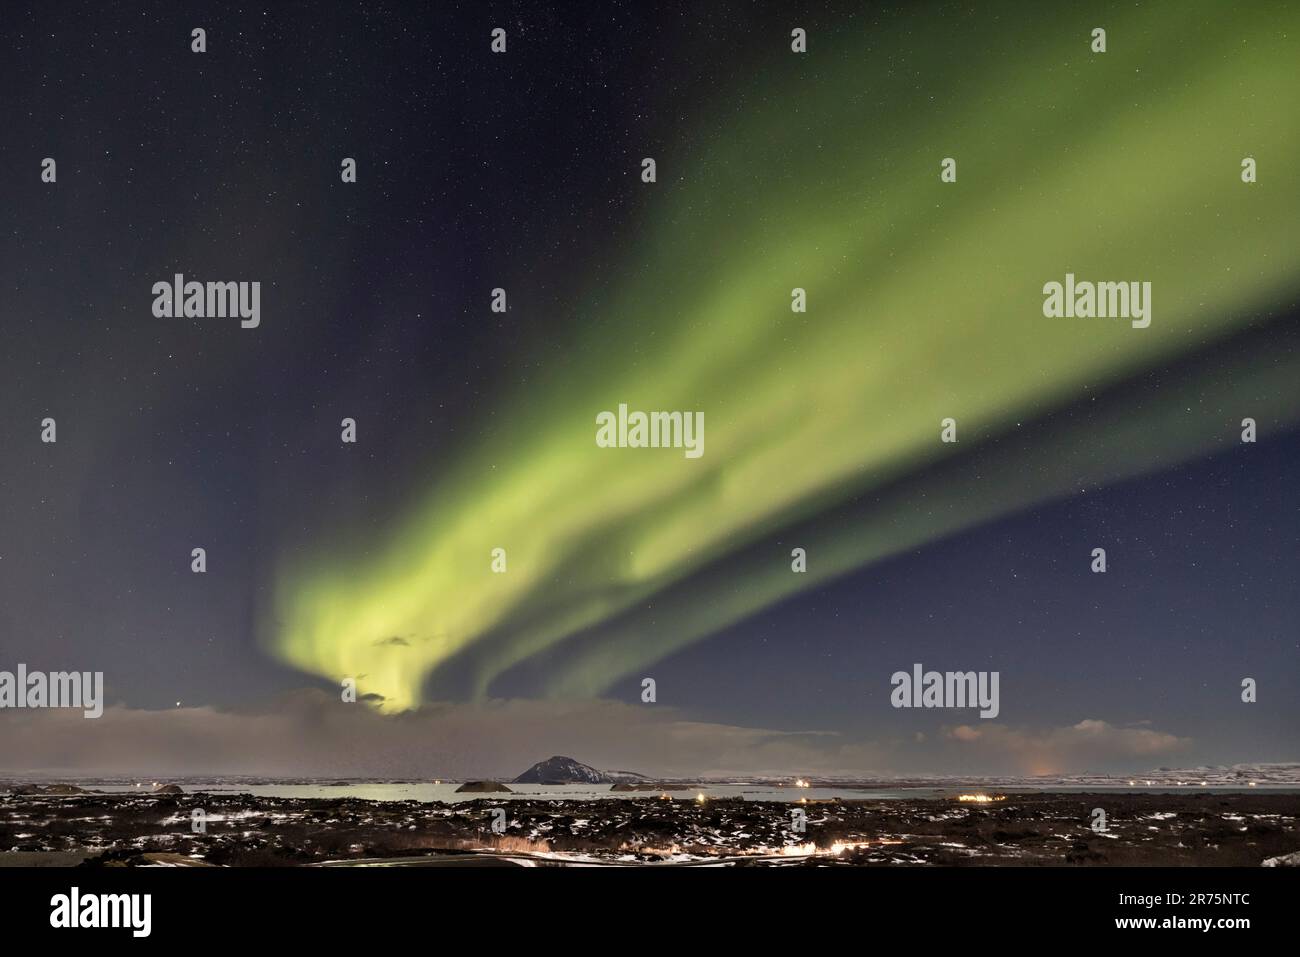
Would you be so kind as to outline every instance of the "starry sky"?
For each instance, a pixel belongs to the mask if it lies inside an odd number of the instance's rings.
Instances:
[[[5,348],[0,352],[0,668],[103,670],[111,712],[87,730],[56,715],[11,714],[0,766],[346,773],[503,773],[554,752],[598,764],[667,772],[1038,773],[1293,760],[1300,713],[1297,481],[1300,457],[1300,197],[1293,179],[1300,14],[1267,4],[1080,4],[1063,13],[1028,4],[611,4],[42,4],[3,13],[0,154]],[[1001,714],[891,709],[889,675],[912,666],[1001,673]],[[595,414],[618,407],[704,411],[706,453],[596,447]],[[1045,318],[1041,288],[1066,276],[1153,283],[1153,321]],[[262,322],[153,316],[151,286],[178,273],[202,281],[260,280]],[[1240,701],[1241,678],[1259,680],[1259,701]],[[370,704],[338,701],[345,677]],[[191,548],[207,549],[207,573],[191,573]],[[790,51],[793,27],[808,30],[808,53]],[[41,158],[57,159],[57,182],[40,182]],[[938,441],[946,416],[958,420],[956,444]],[[807,289],[807,313],[791,312],[791,288]],[[1258,442],[1240,442],[1242,418],[1257,420]],[[1241,182],[1245,156],[1259,161],[1258,183]],[[207,30],[207,53],[190,52],[192,28]],[[492,28],[507,30],[507,53],[490,52]],[[357,159],[357,183],[340,181],[342,158]],[[357,443],[340,442],[342,418],[357,420]],[[942,158],[957,159],[957,182],[940,182]],[[44,417],[57,420],[58,442],[39,441]],[[1107,549],[1107,574],[1090,572],[1095,547]],[[807,549],[807,573],[790,571],[794,547]],[[1095,26],[1107,28],[1107,52],[1090,51]],[[641,702],[642,678],[655,678],[657,702]],[[507,289],[507,312],[489,309],[495,287]]]

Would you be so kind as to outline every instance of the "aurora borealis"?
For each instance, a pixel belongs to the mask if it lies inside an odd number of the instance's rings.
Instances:
[[[659,162],[659,182],[622,184],[648,193],[611,256],[609,289],[575,297],[562,316],[545,318],[546,334],[566,337],[566,360],[486,399],[466,447],[428,476],[416,501],[362,540],[330,541],[280,561],[268,648],[291,665],[331,680],[352,676],[389,711],[417,706],[426,680],[450,663],[467,674],[470,694],[489,694],[497,677],[541,654],[552,664],[543,685],[557,696],[595,696],[681,647],[840,574],[1007,514],[1232,446],[1247,415],[1274,430],[1294,421],[1300,400],[1297,356],[1224,349],[1222,358],[1119,406],[1106,390],[1240,333],[1292,300],[1300,273],[1300,199],[1283,170],[1300,149],[1300,128],[1274,112],[1295,92],[1297,11],[1261,5],[1232,13],[1230,31],[1212,4],[1107,9],[1108,52],[1089,52],[1092,12],[1050,15],[1024,7],[1013,17],[913,11],[812,33],[807,56],[792,55],[777,34],[744,89],[719,90],[674,124],[674,141],[645,147]],[[638,408],[703,410],[708,422],[707,454],[695,461],[668,450],[604,450],[593,443],[594,415],[625,401]],[[1041,287],[1067,274],[1153,284],[1154,321],[1144,330],[1123,321],[1043,318]],[[1259,161],[1259,183],[1244,185],[1238,174],[1243,156]],[[790,572],[790,546],[808,549],[808,573]],[[1088,416],[1052,422],[1054,412],[1096,401]],[[940,420],[956,418],[959,442],[939,443]],[[956,158],[958,182],[940,183],[939,162]],[[807,289],[808,312],[790,312],[792,288]],[[506,549],[508,572],[492,572],[492,549]],[[1017,441],[1016,431],[1037,424],[1031,441]]]
[[[0,73],[14,94],[0,146],[6,339],[0,366],[0,671],[103,673],[103,717],[1,713],[0,765],[391,777],[513,774],[551,753],[598,767],[678,774],[1016,773],[1292,760],[1300,714],[1300,524],[1300,192],[1295,187],[1300,10],[1272,2],[1107,4],[801,3],[301,4],[126,11],[73,0],[9,16]],[[914,667],[999,674],[997,717],[890,705],[890,676]]]

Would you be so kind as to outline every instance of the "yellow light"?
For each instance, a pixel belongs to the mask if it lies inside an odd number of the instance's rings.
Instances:
[[[1000,795],[992,796],[985,794],[963,794],[958,796],[958,800],[962,802],[975,803],[990,803],[997,801],[1005,800],[1005,795]]]
[[[704,803],[706,799],[703,793],[698,793],[696,799],[697,803]]]
[[[842,853],[846,850],[865,848],[869,846],[869,841],[851,842],[837,841],[831,844],[830,853],[833,855],[838,855]]]
[[[810,856],[817,853],[816,846],[812,841],[807,843],[792,845],[785,845],[781,847],[780,852],[781,856],[795,857]]]

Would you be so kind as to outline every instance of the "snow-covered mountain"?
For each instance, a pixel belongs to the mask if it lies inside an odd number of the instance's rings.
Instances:
[[[634,772],[622,771],[603,771],[584,764],[568,757],[556,755],[534,765],[514,779],[514,783],[533,784],[610,784],[624,782],[632,782],[645,780],[644,776]]]

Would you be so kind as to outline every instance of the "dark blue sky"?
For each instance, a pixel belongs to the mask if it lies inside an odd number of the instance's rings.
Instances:
[[[480,5],[441,6],[438,15],[380,3],[345,14],[313,6],[236,5],[217,12],[176,3],[141,13],[84,3],[6,12],[0,83],[6,127],[0,137],[4,347],[0,357],[0,666],[106,671],[110,701],[135,709],[259,706],[280,692],[327,685],[270,661],[259,636],[278,554],[324,535],[347,539],[390,517],[457,453],[486,395],[568,358],[567,317],[581,263],[586,291],[613,281],[601,252],[635,234],[639,208],[618,179],[649,142],[667,145],[691,101],[755,68],[752,38],[785,29],[789,11],[651,14],[646,3],[501,16],[520,42],[506,69],[473,72],[448,51],[483,40]],[[884,561],[774,606],[653,666],[661,702],[700,722],[933,742],[969,716],[889,708],[889,675],[913,664],[1001,672],[1003,723],[1019,728],[1069,728],[1087,719],[1194,739],[1190,748],[1148,762],[1291,760],[1300,723],[1299,431],[1264,430],[1257,444],[1053,502]],[[201,262],[205,278],[259,276],[281,312],[253,341],[237,327],[140,322],[150,283]],[[1246,344],[1258,354],[1297,348],[1296,312],[1259,324]],[[503,278],[534,312],[502,322],[483,317],[483,293]],[[529,697],[537,691],[545,657],[500,679],[492,694]],[[346,414],[366,421],[366,448],[340,460],[335,423]],[[359,155],[364,189],[334,189],[343,155]],[[187,47],[190,26],[206,26],[211,50],[197,67]],[[58,189],[37,188],[38,160],[58,157]],[[1161,389],[1161,370],[1122,387],[1137,396]],[[58,419],[57,447],[36,441],[44,415]],[[208,575],[190,575],[189,549],[208,548]],[[1240,679],[1259,680],[1259,703],[1240,703]],[[1089,552],[1106,547],[1109,573],[1090,574]],[[610,698],[637,703],[638,684],[610,688]],[[1213,376],[1213,352],[1196,357]]]

